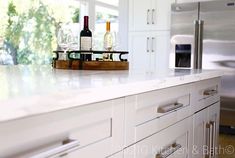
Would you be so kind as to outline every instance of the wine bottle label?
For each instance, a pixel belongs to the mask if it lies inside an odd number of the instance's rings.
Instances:
[[[92,38],[90,37],[81,37],[81,50],[87,50],[85,51],[89,50],[92,50]]]
[[[104,49],[108,51],[111,51],[113,48],[113,38],[110,32],[106,32],[105,36],[104,37]]]

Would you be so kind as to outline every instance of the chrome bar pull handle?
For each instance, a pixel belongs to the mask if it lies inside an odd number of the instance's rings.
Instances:
[[[213,158],[213,151],[214,153],[213,144],[213,122],[211,122],[213,121],[209,122],[210,130],[210,138],[209,136],[210,141],[209,146],[210,144],[209,149],[209,158]]]
[[[148,36],[147,39],[147,44],[146,48],[147,52],[150,52],[149,46],[149,42],[150,38]]]
[[[169,146],[165,149],[163,149],[160,153],[156,154],[155,158],[166,158],[173,154],[174,153],[182,147],[180,144],[174,143],[173,144]]]
[[[211,122],[212,126],[213,131],[212,129],[213,132],[211,133],[213,133],[212,142],[212,153],[211,153],[213,158],[215,157],[216,147],[216,134],[217,136],[216,131],[216,123],[217,122],[213,121]]]
[[[29,158],[60,158],[68,154],[77,149],[80,145],[80,143],[76,140],[66,140],[64,144],[61,146],[49,150],[44,152],[31,157]]]
[[[218,94],[218,91],[213,89],[209,89],[211,90],[205,90],[203,93],[204,96],[212,96]]]
[[[152,52],[155,52],[154,47],[155,37],[152,37]]]
[[[173,111],[178,109],[184,106],[182,103],[174,103],[172,104],[161,106],[157,109],[158,114],[159,113],[165,113]]]
[[[148,8],[147,13],[147,25],[149,25],[150,24],[149,19],[150,8],[149,10]]]
[[[206,141],[207,151],[205,157],[206,158],[210,158],[211,144],[210,145],[211,141],[211,127],[210,123],[207,123],[206,126],[206,134],[207,132],[206,137]]]
[[[155,24],[155,9],[152,9],[152,24]]]

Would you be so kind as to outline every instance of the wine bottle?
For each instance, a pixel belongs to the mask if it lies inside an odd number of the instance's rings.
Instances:
[[[89,29],[89,18],[88,16],[84,16],[84,27],[82,31],[81,29],[80,36],[80,50],[83,51],[81,50],[87,51],[91,51],[92,49],[92,33]],[[91,61],[92,59],[92,52],[81,52],[81,54],[80,59],[83,61]]]
[[[111,30],[110,23],[108,20],[106,23],[106,32],[104,36],[104,49],[107,51],[112,51],[113,49],[113,39],[112,35],[110,31]],[[103,55],[103,59],[106,60],[112,60],[112,54],[110,53],[104,53]]]
[[[106,23],[106,32],[104,36],[104,49],[107,51],[111,51],[113,47],[113,39],[112,35],[110,31],[110,23],[108,20]]]

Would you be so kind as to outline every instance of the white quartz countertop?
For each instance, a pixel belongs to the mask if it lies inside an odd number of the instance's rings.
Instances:
[[[57,70],[47,66],[0,66],[0,122],[8,121],[31,116],[80,106],[122,97],[173,86],[194,82],[202,80],[221,76],[223,72],[204,70],[190,70],[170,69],[152,72],[130,71],[85,71],[63,70]]]

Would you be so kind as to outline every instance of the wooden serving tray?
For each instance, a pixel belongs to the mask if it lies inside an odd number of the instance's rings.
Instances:
[[[53,60],[52,64],[54,68],[58,69],[62,69],[81,70],[129,70],[129,63],[127,59],[123,59],[122,56],[128,54],[128,52],[124,51],[95,51],[93,50],[89,51],[77,50],[73,50],[71,51],[67,51],[68,55],[68,60],[59,60],[59,53],[61,53],[61,51],[55,51],[53,52],[57,55],[56,56]],[[80,54],[85,52],[88,52],[94,54],[99,54],[108,53],[115,54],[119,54],[119,60],[121,61],[95,61],[97,60],[89,61],[85,61],[71,57],[71,54]]]
[[[129,70],[129,62],[125,61],[89,61],[71,60],[66,61],[62,60],[53,60],[53,67],[57,69],[63,69],[80,70]]]

